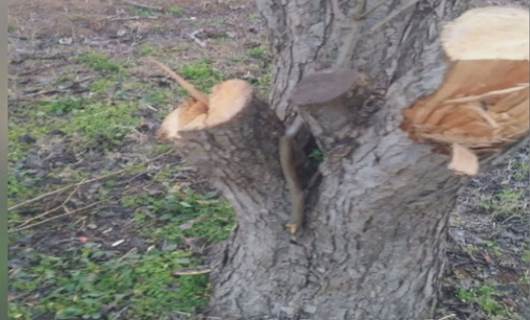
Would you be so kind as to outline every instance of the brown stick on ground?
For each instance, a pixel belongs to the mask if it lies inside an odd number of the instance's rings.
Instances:
[[[198,101],[204,103],[202,104],[209,105],[209,99],[207,95],[194,87],[193,85],[173,71],[170,68],[158,61],[153,58],[148,58],[148,61],[153,63],[157,65],[161,69],[172,78],[189,93],[192,97]]]

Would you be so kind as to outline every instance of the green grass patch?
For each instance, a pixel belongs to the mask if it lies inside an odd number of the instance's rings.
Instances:
[[[252,48],[247,51],[248,56],[254,59],[258,60],[262,60],[266,58],[267,58],[267,52],[263,47],[259,46],[259,47]]]
[[[63,115],[70,112],[74,110],[78,110],[82,109],[87,102],[84,98],[75,98],[67,97],[60,100],[42,102],[40,108],[40,109],[49,114],[58,116]]]
[[[184,11],[183,8],[177,5],[171,5],[168,9],[168,13],[176,17],[180,17],[184,15]]]
[[[138,196],[122,198],[122,204],[126,207],[137,209],[134,218],[137,224],[143,228],[144,232],[157,242],[165,241],[175,244],[182,244],[185,238],[199,237],[205,239],[209,242],[217,242],[227,239],[236,224],[233,210],[225,200],[213,199],[191,193],[186,194],[171,194],[164,197]]]
[[[489,253],[497,257],[501,257],[502,255],[502,251],[500,247],[497,242],[493,241],[485,241],[485,243],[484,244],[487,249]]]
[[[510,313],[508,309],[505,305],[498,301],[503,295],[494,288],[494,287],[486,285],[477,288],[465,289],[459,289],[457,293],[457,297],[463,302],[468,303],[474,303],[478,305],[484,313],[485,312],[488,316],[501,317],[506,317],[500,319],[509,319]]]
[[[135,105],[124,103],[113,105],[98,103],[88,105],[83,109],[72,113],[72,117],[65,125],[62,130],[68,134],[75,135],[79,138],[82,146],[88,148],[99,146],[109,147],[111,148],[123,143],[123,138],[136,126],[140,124],[140,119],[132,114],[139,108]]]
[[[514,163],[513,170],[514,168],[514,179],[518,181],[528,181],[530,178],[530,163],[521,161],[523,162],[518,162]]]
[[[58,257],[39,253],[33,256],[31,266],[17,271],[10,279],[10,292],[15,295],[25,294],[25,300],[11,302],[9,308],[12,319],[33,319],[42,318],[65,319],[92,319],[113,318],[121,312],[122,316],[128,319],[169,319],[173,311],[196,312],[207,304],[208,288],[208,279],[206,275],[174,277],[173,273],[184,268],[195,268],[198,262],[188,253],[180,251],[163,252],[156,249],[141,255],[133,252],[123,255],[113,251],[100,250],[94,243],[87,243],[81,250]]]
[[[18,201],[22,199],[27,199],[34,195],[35,195],[35,178],[28,177],[27,174],[22,177],[18,177],[11,171],[8,177],[7,182],[7,186],[8,194],[7,192],[8,200],[8,206],[14,205]],[[11,218],[9,218],[9,222],[11,222]]]
[[[169,91],[168,89],[152,89],[154,90],[149,90],[147,94],[144,98],[145,102],[151,105],[157,106],[164,105],[168,104],[172,95]]]
[[[268,91],[272,83],[272,72],[269,70],[268,70],[258,78],[258,84],[260,88],[264,88],[263,89]]]
[[[138,53],[142,56],[147,56],[151,55],[155,52],[155,48],[148,44],[145,44],[139,47]]]
[[[523,215],[526,209],[525,195],[523,190],[519,190],[507,188],[505,188],[495,195],[486,197],[481,200],[479,204],[479,207],[494,215],[495,215],[496,219],[501,220],[513,215]]]
[[[317,147],[310,152],[308,157],[309,157],[310,160],[315,162],[317,165],[323,162],[324,160],[324,155],[322,151]]]
[[[136,15],[142,17],[150,17],[155,15],[155,10],[147,8],[138,7],[132,6],[128,11],[131,13],[129,14]]]
[[[106,73],[118,73],[122,71],[123,67],[118,63],[114,61],[106,55],[96,52],[86,52],[79,56],[79,61],[92,69],[99,72]]]
[[[212,67],[211,63],[207,60],[203,60],[198,62],[197,62],[184,66],[181,71],[182,76],[186,79],[192,82],[200,89],[205,91],[209,91],[215,85],[223,81],[223,77],[221,73]]]
[[[252,14],[248,17],[249,21],[253,22],[257,22],[260,21],[261,18],[260,17],[258,14]]]
[[[117,80],[113,78],[104,78],[94,81],[90,86],[90,90],[92,93],[99,94],[104,94],[108,93],[113,90],[116,86],[117,84]]]
[[[523,252],[522,257],[521,257],[524,262],[530,265],[530,249],[525,249]]]
[[[33,143],[23,141],[23,136],[30,137],[35,140],[36,140],[45,135],[48,130],[48,128],[41,126],[33,124],[33,126],[30,122],[23,124],[18,124],[12,121],[8,122],[8,158],[10,165],[24,158],[29,150],[33,147]]]

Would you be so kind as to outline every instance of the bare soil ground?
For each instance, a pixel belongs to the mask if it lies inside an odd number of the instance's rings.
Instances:
[[[161,118],[183,99],[184,93],[143,58],[153,56],[177,70],[205,91],[222,79],[239,78],[251,81],[265,97],[270,79],[269,66],[271,62],[262,25],[253,2],[245,0],[207,1],[177,0],[156,1],[78,0],[11,0],[9,4],[9,176],[10,296],[10,318],[18,319],[197,319],[208,298],[207,273],[196,276],[176,276],[175,271],[204,269],[202,256],[206,245],[226,239],[234,225],[232,212],[223,199],[166,147],[153,138]],[[530,177],[529,150],[527,146],[491,172],[473,180],[461,194],[459,206],[453,217],[447,270],[437,317],[445,319],[530,319]]]

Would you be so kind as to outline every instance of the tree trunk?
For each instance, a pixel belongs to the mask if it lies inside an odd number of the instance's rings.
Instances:
[[[437,283],[443,272],[448,218],[454,207],[456,194],[464,179],[447,170],[448,156],[432,151],[430,146],[413,142],[399,127],[403,120],[402,111],[421,97],[432,93],[441,85],[447,66],[439,41],[441,25],[459,15],[470,6],[481,5],[479,1],[412,0],[400,1],[369,1],[366,16],[360,10],[363,1],[296,1],[258,0],[258,7],[271,32],[271,42],[276,58],[270,109],[254,97],[242,116],[224,125],[183,134],[182,145],[190,160],[223,191],[237,212],[238,227],[214,260],[213,291],[209,311],[211,315],[228,319],[323,319],[403,320],[429,319],[436,302]],[[326,158],[319,168],[322,178],[306,187],[305,225],[295,239],[284,228],[289,220],[291,201],[280,165],[277,142],[284,129],[281,120],[287,120],[292,112],[300,114]],[[295,87],[309,75],[325,69],[337,71],[354,70],[354,89],[347,99],[297,104],[297,109],[290,102]],[[318,78],[304,92],[317,91],[328,82]]]

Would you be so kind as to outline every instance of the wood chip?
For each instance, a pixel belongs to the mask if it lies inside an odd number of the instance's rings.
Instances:
[[[213,270],[209,269],[204,269],[200,270],[183,270],[174,272],[173,275],[178,276],[186,276],[207,274],[211,272]]]
[[[476,155],[469,149],[461,145],[454,143],[452,146],[452,158],[450,163],[448,166],[449,169],[453,170],[459,174],[472,175],[470,176],[478,174],[479,164],[478,159]]]
[[[125,242],[125,241],[126,240],[123,239],[119,240],[111,244],[112,247],[116,247]]]

